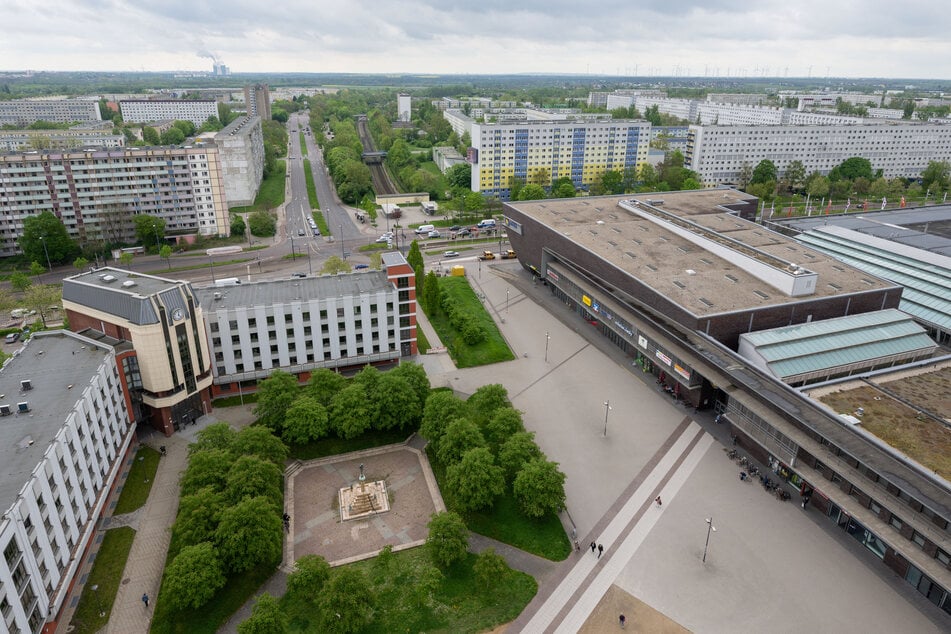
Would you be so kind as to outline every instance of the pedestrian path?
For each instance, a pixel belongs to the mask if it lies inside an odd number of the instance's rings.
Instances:
[[[654,501],[659,495],[662,501],[673,499],[714,441],[699,425],[687,418],[659,450],[585,539],[584,543],[594,542],[604,546],[604,556],[599,556],[585,549],[565,576],[556,577],[552,585],[541,588],[536,598],[513,624],[512,631],[539,632],[577,632],[661,517],[664,508]]]

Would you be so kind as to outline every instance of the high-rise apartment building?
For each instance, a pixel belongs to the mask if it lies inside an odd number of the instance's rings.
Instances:
[[[608,170],[622,171],[635,168],[646,161],[649,147],[651,123],[640,120],[617,120],[599,121],[577,120],[557,120],[499,123],[472,123],[471,130],[473,163],[471,190],[508,200],[513,179],[547,186],[557,179],[567,177],[580,189],[595,183]]]
[[[214,142],[218,149],[226,199],[228,208],[253,204],[263,178],[264,162],[264,148],[261,118],[256,115],[237,119],[213,136]]]
[[[410,94],[400,93],[397,96],[397,106],[398,120],[402,122],[410,122],[412,115],[411,102],[411,98]]]
[[[244,93],[247,116],[259,116],[263,120],[271,120],[271,106],[269,90],[267,84],[250,84],[244,86]]]
[[[176,120],[182,120],[189,121],[198,127],[205,123],[211,116],[218,117],[217,101],[213,100],[121,100],[119,104],[122,117],[125,122],[138,123],[146,123],[155,121]]]
[[[38,99],[34,100],[22,100],[0,101],[0,125],[6,125],[27,126],[39,120],[60,123],[98,121],[102,119],[97,101],[72,99]]]
[[[59,149],[59,150],[92,147],[104,147],[111,148],[124,147],[126,140],[125,136],[121,134],[112,134],[111,126],[109,130],[91,130],[79,129],[57,130],[31,130],[27,129],[9,130],[0,130],[0,152],[20,152],[34,150]]]

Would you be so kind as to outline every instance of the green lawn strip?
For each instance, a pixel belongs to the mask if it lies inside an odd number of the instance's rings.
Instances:
[[[465,277],[440,277],[439,284],[442,292],[451,294],[457,298],[463,308],[475,315],[487,333],[486,339],[475,346],[467,345],[442,311],[435,315],[427,315],[433,327],[446,347],[458,368],[474,367],[514,359],[514,356],[492,319],[469,284]]]
[[[174,255],[175,259],[183,257],[209,257],[204,248],[202,250],[190,251],[185,253]],[[232,246],[246,242],[246,238],[242,236],[233,236],[230,238],[225,238],[220,240],[227,240],[230,244],[220,246]],[[268,248],[268,245],[253,245],[251,246],[244,246],[242,251],[247,252],[260,250]]]
[[[389,430],[385,431],[372,431],[352,439],[343,439],[336,437],[328,437],[315,442],[304,445],[289,444],[291,458],[303,460],[307,460],[352,452],[375,447],[404,442],[414,430]]]
[[[330,231],[325,218],[320,212],[312,212],[311,216],[315,221],[316,225],[323,235],[331,235]]]
[[[300,146],[301,152],[301,156],[307,156],[308,152],[307,150],[307,146],[304,133],[299,131]]]
[[[102,629],[107,623],[136,532],[130,527],[120,527],[106,531],[71,622],[75,634],[94,633]],[[91,588],[95,585],[99,589],[95,591]],[[101,611],[105,616],[100,616]]]
[[[222,408],[239,406],[245,404],[257,402],[257,392],[251,392],[237,395],[217,398],[212,402],[213,408]]]
[[[309,159],[303,159],[305,180],[310,207],[312,209],[318,209],[320,208],[311,166]]]
[[[160,453],[148,446],[140,445],[113,513],[115,515],[119,515],[137,510],[145,504],[154,481],[160,458]]]
[[[394,553],[392,567],[383,574],[375,569],[375,559],[350,564],[364,572],[371,584],[371,591],[376,600],[373,622],[361,631],[366,634],[388,634],[394,632],[483,632],[515,619],[537,592],[537,583],[530,575],[512,570],[494,579],[488,587],[480,585],[472,568],[477,556],[471,554],[448,570],[430,605],[419,605],[409,590],[416,582],[422,572],[432,565],[427,553],[422,547]],[[281,601],[282,611],[286,614],[290,633],[320,632],[312,602],[285,594]]]
[[[166,274],[176,272],[211,268],[212,265],[209,261],[208,263],[204,263],[180,267],[165,268],[155,269],[148,272],[151,274],[160,276],[164,273]],[[254,258],[241,258],[224,261],[220,261],[216,263],[219,266],[248,263],[249,262],[254,261]]]
[[[374,243],[376,242],[370,244],[359,247],[357,250],[361,252],[368,252],[379,251],[388,249],[386,243]]]
[[[418,354],[426,354],[431,347],[431,346],[422,329],[417,325],[416,333],[417,337],[417,346]]]
[[[257,195],[252,205],[240,207],[234,207],[229,210],[234,213],[242,213],[273,209],[284,202],[285,194],[285,174],[287,166],[285,161],[276,161],[275,169],[267,178],[263,179]]]
[[[175,611],[166,603],[156,600],[154,613],[150,632],[157,634],[214,634],[250,598],[255,594],[258,590],[276,571],[279,561],[270,564],[259,566],[239,575],[230,576],[225,587],[215,594],[209,602],[200,608],[180,611]],[[173,534],[172,542],[166,561],[166,567],[170,564],[180,549]]]

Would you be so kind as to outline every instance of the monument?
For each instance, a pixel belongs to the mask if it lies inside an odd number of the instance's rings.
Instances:
[[[390,510],[385,480],[367,482],[363,462],[359,466],[360,472],[357,483],[341,488],[338,495],[341,521],[362,518],[372,515],[386,512]]]

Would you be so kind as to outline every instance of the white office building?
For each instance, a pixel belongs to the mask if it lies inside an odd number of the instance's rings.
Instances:
[[[0,550],[0,623],[2,631],[39,633],[46,623],[55,629],[86,552],[96,536],[97,522],[129,452],[135,435],[128,416],[114,349],[68,331],[37,332],[0,370],[0,432],[0,461],[4,466],[0,478]]]
[[[756,126],[690,126],[684,166],[698,172],[705,186],[737,182],[744,164],[754,166],[765,158],[774,162],[781,176],[792,161],[802,161],[807,173],[815,171],[825,174],[846,159],[857,156],[869,159],[874,170],[882,170],[884,177],[916,178],[925,169],[930,161],[951,161],[951,125],[924,123],[898,123],[879,120],[870,125]]]
[[[397,106],[398,120],[402,122],[407,122],[411,121],[412,116],[411,95],[400,92],[397,96]]]
[[[122,117],[125,122],[140,123],[169,120],[188,120],[198,128],[207,121],[210,116],[218,117],[217,101],[213,100],[122,100],[119,104]]]
[[[22,100],[0,101],[0,125],[6,125],[27,126],[38,121],[45,121],[59,123],[98,121],[102,119],[97,101],[72,99],[37,99],[35,100]]]

